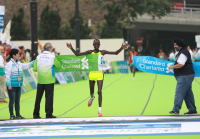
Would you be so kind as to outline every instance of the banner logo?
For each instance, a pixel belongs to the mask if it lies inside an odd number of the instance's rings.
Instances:
[[[89,68],[88,65],[88,58],[87,60],[85,55],[84,59],[83,57],[81,61],[82,61],[82,69],[86,69],[84,68],[88,69]]]
[[[106,64],[106,61],[105,63],[104,59],[102,55],[100,64]]]
[[[168,68],[174,64],[172,63],[168,63],[167,66],[166,70],[167,68],[166,74],[167,73],[171,73],[170,72],[174,73],[173,69],[171,69],[169,70]]]

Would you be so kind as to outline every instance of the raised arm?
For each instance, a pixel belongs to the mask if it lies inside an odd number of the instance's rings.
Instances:
[[[80,56],[90,54],[92,53],[92,50],[90,50],[83,52],[79,53],[73,49],[72,44],[71,46],[71,42],[70,44],[66,43],[67,47],[72,50],[72,51],[76,56]]]
[[[107,50],[102,50],[102,55],[109,54],[111,54],[118,55],[122,50],[127,48],[127,46],[126,45],[122,43],[122,44],[121,48],[114,52],[106,51]]]

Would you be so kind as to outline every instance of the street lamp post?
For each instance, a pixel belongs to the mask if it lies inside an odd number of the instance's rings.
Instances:
[[[35,0],[31,0],[30,3],[30,7],[31,23],[31,48],[32,52],[31,54],[32,60],[35,60],[38,54],[38,50],[37,52],[38,48],[38,28],[37,23],[38,25],[37,20],[37,1]]]
[[[75,34],[76,38],[76,50],[79,54],[80,52],[80,24],[79,13],[78,0],[75,0],[76,5],[75,8],[76,13],[75,20],[75,24],[76,34],[75,32],[76,36]]]

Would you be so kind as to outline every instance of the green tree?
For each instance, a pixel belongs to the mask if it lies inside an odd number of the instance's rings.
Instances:
[[[59,11],[52,11],[49,9],[49,5],[47,5],[43,10],[41,16],[39,32],[39,38],[42,39],[58,39],[60,36],[59,32],[60,30],[60,26],[61,18],[58,12]]]
[[[27,40],[28,38],[28,32],[29,32],[24,21],[23,22],[24,15],[24,11],[21,7],[18,12],[18,15],[13,15],[12,21],[11,24],[11,33],[10,31],[12,39],[13,40]]]
[[[59,34],[59,38],[62,39],[74,39],[75,38],[74,35],[75,37],[74,33],[73,28],[72,30],[68,24],[66,24],[65,27],[60,29]]]
[[[107,9],[108,13],[104,18],[105,18],[106,22],[103,27],[101,34],[101,37],[104,38],[110,38],[122,36],[122,31],[121,32],[118,30],[122,30],[122,29],[121,26],[124,28],[131,28],[135,27],[132,25],[131,24],[130,20],[132,16],[132,19],[137,18],[137,15],[142,15],[146,13],[150,15],[153,19],[156,17],[161,18],[170,12],[171,6],[171,0],[93,0],[93,2],[99,4],[103,5],[104,8]],[[111,22],[115,22],[115,26],[110,26],[109,23],[110,22],[108,18],[110,18],[110,20],[114,20]],[[118,11],[116,15],[115,11],[116,12],[116,9],[118,9],[117,12]],[[120,21],[121,21],[121,25],[120,24],[117,23]],[[108,35],[108,33],[110,33],[113,35]],[[120,11],[121,8],[121,13]]]
[[[61,34],[62,38],[69,39],[75,39],[75,14],[71,19],[70,17],[69,24],[65,24],[67,25],[62,29]],[[80,38],[83,39],[90,39],[91,37],[90,35],[92,31],[88,26],[86,26],[88,25],[83,23],[83,19],[81,15],[80,18]]]
[[[106,6],[108,11],[108,14],[104,15],[104,17],[106,21],[106,23],[104,23],[103,28],[101,34],[101,38],[121,38],[123,37],[122,26],[123,23],[122,22],[118,22],[118,18],[120,17],[122,9],[118,4],[114,2],[112,5],[108,5]]]
[[[123,19],[127,17],[127,14],[132,14],[130,15],[134,18],[136,18],[138,14],[141,15],[145,13],[147,13],[153,17],[153,18],[158,17],[160,18],[164,16],[168,13],[170,12],[171,6],[171,0],[93,0],[94,3],[100,4],[104,6],[106,8],[107,5],[112,5],[113,3],[113,2],[118,4],[121,5],[122,8],[121,19]]]
[[[164,16],[168,13],[170,12],[171,6],[171,0],[125,0],[127,1],[123,0],[121,0],[119,1],[123,4],[122,5],[128,8],[127,11],[132,14],[130,15],[134,18],[137,17],[137,14],[141,15],[145,13],[149,14],[150,15],[154,18],[156,17],[160,18]]]

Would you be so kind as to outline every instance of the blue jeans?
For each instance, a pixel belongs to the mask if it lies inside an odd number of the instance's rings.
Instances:
[[[176,79],[177,80],[176,91],[174,103],[174,107],[173,109],[174,111],[178,111],[178,113],[181,108],[183,100],[185,100],[186,105],[189,111],[194,112],[192,111],[196,111],[195,103],[194,100],[194,96],[192,90],[192,83],[194,79],[194,74],[190,75],[187,75],[177,76]]]
[[[12,90],[8,90],[9,98],[9,108],[10,116],[14,115],[13,110],[13,106],[15,103],[15,106],[16,116],[20,116],[20,99],[21,91],[21,87],[12,87]]]

